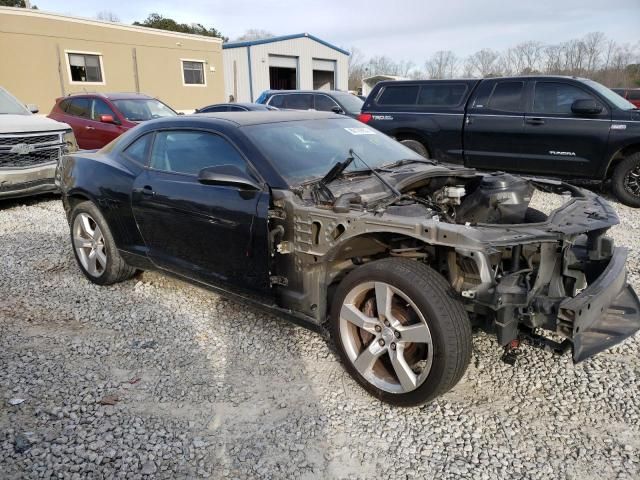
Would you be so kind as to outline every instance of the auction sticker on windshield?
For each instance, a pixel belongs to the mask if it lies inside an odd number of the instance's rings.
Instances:
[[[353,135],[374,135],[377,133],[373,130],[365,127],[364,128],[360,127],[362,128],[346,128],[344,129]]]

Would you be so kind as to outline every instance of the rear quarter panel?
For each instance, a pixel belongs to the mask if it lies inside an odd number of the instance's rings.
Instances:
[[[130,196],[134,180],[142,168],[130,162],[117,161],[109,156],[96,152],[79,152],[73,155],[67,155],[62,158],[56,174],[66,208],[75,201],[82,199],[90,200],[98,207],[105,218],[118,248],[122,250],[144,255],[146,250],[132,213]]]
[[[409,136],[417,138],[426,146],[431,156],[439,160],[458,163],[462,163],[462,134],[464,126],[465,107],[478,81],[444,81],[436,83],[463,83],[468,86],[464,96],[458,105],[450,107],[432,107],[424,105],[377,105],[377,97],[386,86],[390,86],[397,82],[383,82],[377,85],[367,98],[363,106],[362,112],[372,114],[372,120],[367,124],[394,138]],[[411,84],[421,85],[420,81]]]

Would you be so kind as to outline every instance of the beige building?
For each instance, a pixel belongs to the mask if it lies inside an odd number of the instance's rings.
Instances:
[[[213,103],[225,101],[221,39],[67,16],[20,8],[0,7],[0,84],[22,101],[39,105],[41,113],[48,113],[57,97],[79,92],[139,92],[157,97],[179,111],[191,112],[196,108]]]

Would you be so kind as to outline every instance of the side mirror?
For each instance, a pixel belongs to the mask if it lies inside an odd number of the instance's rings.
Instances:
[[[333,106],[335,107],[332,107],[331,111],[337,114],[343,114],[345,113],[343,109],[338,106]]]
[[[261,190],[260,186],[237,167],[233,165],[221,165],[219,166],[207,167],[201,170],[198,175],[198,181],[203,184],[208,185],[212,185],[229,186],[244,190],[256,191]]]
[[[183,112],[177,112],[177,115],[181,116],[179,115],[185,115],[185,113]],[[197,113],[199,112],[194,112]]]
[[[592,99],[579,99],[574,101],[571,107],[572,112],[578,114],[584,114],[589,115],[598,114],[603,111],[603,106]]]
[[[39,107],[35,104],[27,104],[26,106],[29,111],[34,114],[38,113],[39,111]]]
[[[106,123],[114,124],[116,123],[114,117],[111,115],[100,115],[99,120],[101,121],[99,122]]]

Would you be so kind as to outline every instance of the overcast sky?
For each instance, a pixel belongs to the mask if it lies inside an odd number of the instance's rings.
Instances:
[[[386,55],[397,61],[406,60],[421,65],[428,56],[437,50],[452,50],[461,57],[482,48],[502,49],[526,40],[554,43],[580,37],[591,31],[600,31],[616,41],[634,43],[640,41],[640,0],[444,0],[440,1],[400,0],[301,0],[109,0],[31,0],[42,10],[94,18],[99,11],[107,9],[115,14],[125,23],[142,20],[153,11],[181,22],[197,22],[217,29],[232,40],[251,28],[264,29],[278,35],[307,32],[346,49],[355,46],[367,56]]]

